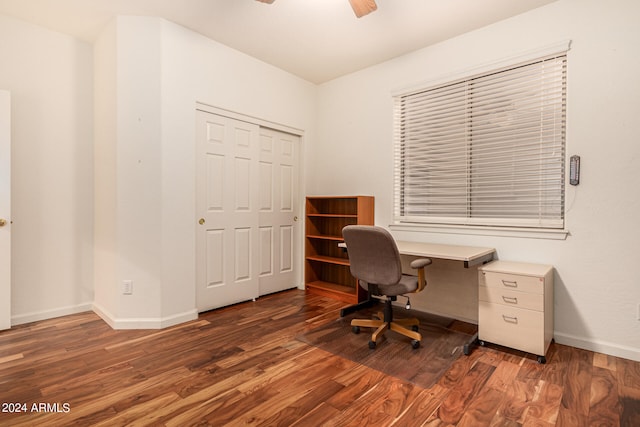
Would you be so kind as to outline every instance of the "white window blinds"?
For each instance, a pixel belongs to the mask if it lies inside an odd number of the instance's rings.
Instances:
[[[554,228],[564,228],[564,189],[566,90],[566,54],[564,53],[433,88],[394,97],[395,107],[395,222],[412,222],[488,226]]]

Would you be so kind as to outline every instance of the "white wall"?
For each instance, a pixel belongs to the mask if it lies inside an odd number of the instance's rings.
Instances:
[[[95,309],[115,327],[156,327],[163,321],[160,306],[161,289],[160,256],[162,235],[159,230],[161,216],[160,119],[161,103],[160,80],[161,73],[160,54],[160,22],[153,18],[137,18],[134,27],[125,19],[118,19],[107,27],[95,45],[96,71],[95,75],[96,147],[95,168],[96,196],[95,227],[96,241],[95,284],[96,290]],[[123,280],[132,280],[134,291],[132,295],[122,295],[121,288]]]
[[[12,259],[12,323],[16,324],[89,309],[93,298],[93,175],[92,46],[70,37],[0,15],[0,88],[11,91],[12,103]]]
[[[637,224],[637,212],[640,207],[640,176],[634,170],[639,157],[640,71],[640,28],[637,24],[640,2],[629,0],[605,2],[594,0],[561,0],[549,5],[484,28],[327,83],[319,87],[318,143],[311,146],[307,155],[314,160],[307,173],[307,190],[313,194],[370,194],[376,197],[376,225],[388,226],[392,223],[393,183],[392,108],[391,92],[497,61],[567,39],[572,39],[568,62],[568,98],[567,155],[580,154],[582,162],[581,185],[568,188],[566,224],[570,234],[566,240],[557,240],[397,231],[396,238],[495,247],[500,259],[552,264],[555,268],[555,337],[558,342],[640,360],[640,322],[637,317],[640,294],[636,258],[640,251],[640,228]],[[449,291],[434,283],[417,298],[417,305],[439,311],[437,303],[429,300],[430,294]],[[457,270],[447,285],[458,295],[474,291],[460,284],[470,273]],[[456,316],[477,320],[475,308],[465,303]],[[445,266],[440,262],[432,272],[432,277],[443,279]],[[455,311],[455,301],[447,301],[444,306]]]
[[[94,44],[94,196],[94,273],[93,282],[95,290],[94,304],[100,309],[108,312],[117,306],[118,289],[115,285],[116,281],[117,239],[116,231],[117,193],[117,153],[114,143],[117,139],[117,44],[115,20],[103,30],[100,37]]]
[[[316,104],[317,86],[299,78],[172,23],[162,20],[162,227],[163,239],[162,251],[163,313],[170,313],[178,307],[193,307],[195,299],[195,235],[197,219],[195,209],[195,104],[199,102],[304,131],[302,149],[315,140]],[[304,164],[300,173],[304,176]],[[299,186],[304,192],[304,185]]]
[[[106,150],[108,162],[106,170],[96,156],[96,192],[107,191],[95,198],[108,209],[96,211],[96,310],[115,327],[160,327],[195,316],[195,233],[196,229],[195,190],[195,109],[198,102],[304,130],[306,142],[312,138],[315,121],[316,86],[167,21],[143,17],[118,17],[115,23],[106,29],[95,49],[96,60],[115,70],[116,78],[96,71],[96,85],[105,82],[107,89],[96,87],[96,145]],[[134,295],[121,295],[120,286],[124,279],[134,280]],[[102,137],[102,124],[116,128],[115,134]]]

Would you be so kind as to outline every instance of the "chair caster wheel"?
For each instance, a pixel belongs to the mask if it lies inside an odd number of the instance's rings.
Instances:
[[[360,327],[358,326],[352,326],[352,332],[355,334],[359,334],[360,332]]]
[[[368,344],[370,349],[375,349],[376,347],[376,342],[372,341],[368,341],[370,342]]]
[[[538,363],[541,364],[546,364],[546,357],[544,356],[538,356],[537,359]]]
[[[411,340],[411,345],[413,349],[418,349],[420,346],[420,341],[416,340]]]
[[[415,325],[414,324],[411,328],[412,331],[417,332],[419,331],[419,326]]]

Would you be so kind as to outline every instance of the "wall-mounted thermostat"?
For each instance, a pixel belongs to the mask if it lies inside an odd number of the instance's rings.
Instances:
[[[579,184],[580,178],[580,156],[576,155],[570,157],[570,184],[575,186]]]

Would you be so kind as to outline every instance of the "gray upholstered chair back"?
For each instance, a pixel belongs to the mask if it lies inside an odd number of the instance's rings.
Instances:
[[[374,226],[352,225],[344,227],[342,231],[349,257],[351,274],[360,280],[369,283],[383,286],[397,284],[402,276],[402,267],[399,253],[394,239],[386,229]]]

